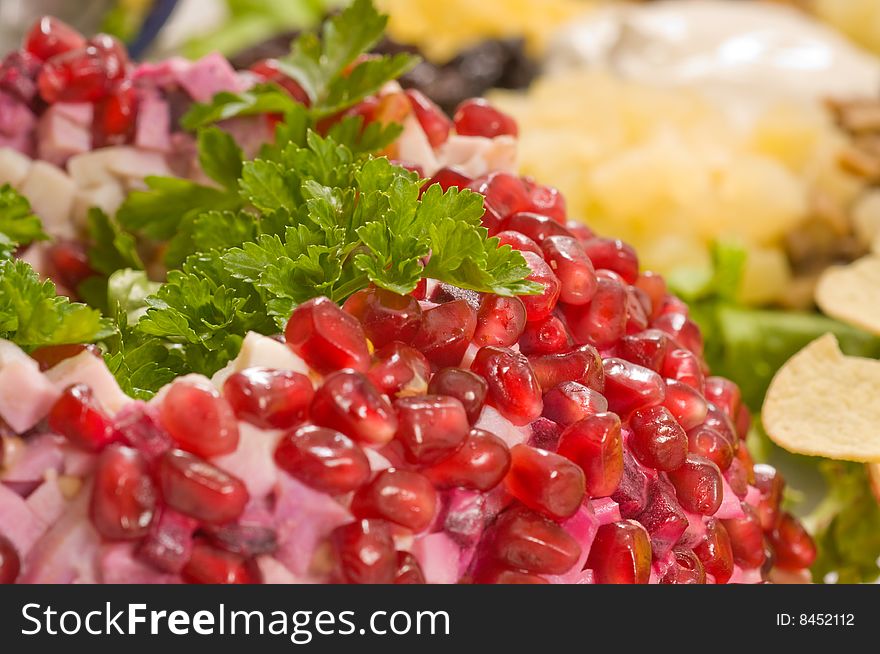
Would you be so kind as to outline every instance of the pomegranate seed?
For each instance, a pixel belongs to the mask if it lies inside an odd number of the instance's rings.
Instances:
[[[740,443],[736,449],[734,455],[737,460],[741,463],[743,468],[745,471],[748,484],[754,486],[756,481],[754,471],[754,462],[745,443]]]
[[[798,520],[788,512],[782,512],[777,528],[770,534],[769,539],[775,554],[776,566],[785,570],[797,570],[810,567],[815,562],[817,551],[813,540]]]
[[[100,349],[97,346],[89,344],[65,344],[61,345],[54,345],[44,346],[37,348],[30,353],[31,358],[37,361],[41,371],[49,370],[63,361],[87,351],[97,357],[102,358]]]
[[[229,376],[223,386],[223,394],[238,420],[246,421],[262,429],[289,429],[305,419],[314,394],[312,384],[308,377],[293,371],[262,368],[251,368]]]
[[[247,557],[274,553],[277,549],[277,532],[272,528],[267,526],[252,524],[241,524],[233,523],[219,526],[206,526],[203,531],[214,544],[224,550]]]
[[[565,222],[566,228],[576,237],[581,244],[595,237],[595,233],[587,226],[575,220],[569,220]],[[545,212],[545,215],[552,215]]]
[[[415,557],[408,552],[400,551],[397,554],[397,569],[393,583],[396,585],[413,584],[425,584],[426,582],[420,565]]]
[[[470,424],[474,424],[478,419],[484,405],[488,388],[486,380],[470,371],[459,368],[446,368],[441,370],[432,377],[428,387],[428,393],[432,395],[445,395],[459,400],[464,408]]]
[[[183,578],[187,583],[196,584],[257,584],[261,582],[260,574],[254,563],[236,554],[214,547],[205,541],[195,541],[190,559],[183,570]]]
[[[505,135],[516,137],[518,133],[517,125],[513,118],[493,107],[484,99],[476,98],[466,100],[459,105],[455,112],[453,120],[456,132],[463,136],[481,136],[489,138]]]
[[[276,448],[274,458],[279,467],[306,484],[323,492],[336,494],[345,493],[356,489],[368,481],[370,474],[369,461],[361,448],[346,436],[332,429],[310,425],[306,425],[293,432],[287,433],[279,442]]]
[[[585,479],[584,472],[567,458],[553,453],[520,444],[511,449],[511,466],[505,481],[508,492],[528,507],[551,518],[559,520],[570,517],[578,510],[585,496]]]
[[[698,557],[689,548],[673,548],[674,563],[668,569],[660,581],[661,584],[705,584],[706,580],[704,568]]]
[[[343,309],[361,322],[365,333],[375,347],[380,348],[393,341],[412,341],[419,329],[422,312],[418,301],[410,295],[401,295],[376,287],[371,286],[352,295],[343,305]]]
[[[48,257],[54,278],[61,282],[67,289],[75,289],[86,279],[97,274],[91,267],[84,244],[71,241],[60,240],[53,243],[48,250]]]
[[[157,476],[163,498],[170,507],[205,523],[220,524],[233,520],[241,514],[249,499],[245,485],[238,479],[209,463],[181,450],[170,450],[160,459]]]
[[[699,359],[690,351],[683,349],[672,349],[666,355],[660,372],[664,377],[682,382],[690,386],[702,394],[704,390],[704,377]]]
[[[742,501],[748,493],[748,474],[744,466],[735,456],[727,470],[723,473],[733,493]]]
[[[637,256],[633,248],[622,241],[596,237],[584,243],[583,248],[596,269],[605,269],[615,272],[621,276],[627,284],[633,284],[637,281],[639,273],[639,264]]]
[[[157,494],[150,477],[147,462],[135,449],[121,446],[115,446],[105,449],[100,456],[96,468],[90,506],[90,517],[98,532],[106,538],[114,540],[135,540],[147,535],[156,509]]]
[[[138,450],[152,466],[159,457],[175,445],[171,437],[160,425],[158,419],[159,409],[154,405],[147,405],[143,403],[133,403],[119,412],[115,418],[116,427],[125,443]]]
[[[530,355],[551,354],[569,350],[572,345],[571,337],[562,321],[553,314],[540,321],[527,322],[524,330],[519,340],[519,349],[523,354]]]
[[[510,465],[510,454],[506,443],[496,436],[483,430],[474,428],[469,433],[462,447],[446,459],[423,470],[424,475],[438,488],[460,487],[486,492],[499,484],[508,472]]]
[[[497,232],[495,236],[499,239],[499,247],[509,245],[512,249],[524,252],[531,252],[539,256],[543,256],[543,252],[538,244],[530,238],[519,232],[513,231],[505,230]]]
[[[422,531],[430,525],[436,513],[438,501],[437,494],[430,480],[425,476],[416,472],[391,468],[381,472],[368,484],[357,491],[352,499],[351,511],[358,518],[380,518],[418,532]]]
[[[679,346],[691,352],[698,357],[702,357],[703,349],[703,340],[698,326],[683,313],[666,313],[659,316],[652,322],[652,326],[670,335]]]
[[[569,238],[573,238],[570,232],[562,225],[548,216],[530,212],[519,212],[512,215],[504,222],[503,227],[504,231],[513,231],[521,233],[542,247],[545,240],[552,236],[561,236]]]
[[[471,367],[472,371],[484,378],[488,385],[487,402],[514,424],[519,426],[528,424],[540,416],[543,408],[540,386],[526,356],[506,348],[484,347],[477,352]]]
[[[358,442],[380,445],[387,443],[393,438],[397,428],[397,419],[391,404],[373,385],[365,375],[349,370],[342,370],[326,377],[324,383],[316,392],[310,408],[311,420],[317,425],[330,428],[343,433]]]
[[[576,382],[563,382],[546,393],[543,399],[543,416],[563,426],[568,426],[593,415],[607,411],[608,407],[607,400],[597,391]]]
[[[771,466],[764,464],[756,464],[754,467],[755,485],[760,492],[760,499],[756,508],[764,532],[768,533],[773,531],[779,523],[780,513],[780,507],[785,483],[780,474]]]
[[[484,178],[476,180],[470,185],[470,189],[475,191],[485,196],[487,204],[491,206],[501,218],[506,218],[515,213],[529,210],[531,205],[527,189],[523,181],[514,174],[503,172],[495,172]]]
[[[439,184],[441,188],[444,192],[453,187],[465,189],[472,183],[473,179],[456,168],[444,167],[435,173],[422,188],[422,193],[434,184]]]
[[[496,522],[491,547],[492,556],[503,565],[533,573],[548,574],[564,574],[574,566],[581,554],[581,548],[577,541],[560,526],[544,517],[525,508],[514,508],[503,513]]]
[[[415,115],[431,146],[436,148],[445,143],[452,128],[452,122],[436,104],[419,91],[414,89],[407,89],[405,93],[411,104]]]
[[[648,504],[648,490],[649,480],[644,470],[630,453],[624,448],[623,457],[623,474],[617,490],[613,493],[612,498],[619,506],[621,515],[625,518],[634,517],[642,513]]]
[[[651,564],[651,544],[647,533],[642,525],[632,520],[624,520],[600,526],[591,547],[586,567],[593,570],[596,584],[647,584],[650,578]]]
[[[572,304],[584,304],[590,301],[595,293],[597,286],[595,271],[590,260],[584,252],[576,238],[568,236],[549,236],[540,243],[546,260],[559,279],[561,284],[560,301]]]
[[[721,521],[729,535],[734,561],[743,568],[760,568],[765,562],[764,540],[760,520],[755,510],[748,504],[744,502],[740,504],[745,517]]]
[[[694,549],[695,553],[703,564],[706,573],[711,574],[717,584],[726,584],[732,575],[734,563],[730,539],[724,526],[718,519],[710,518],[706,523],[706,533]]]
[[[728,470],[734,457],[733,449],[729,441],[714,429],[702,425],[688,431],[689,451],[706,458],[711,461],[722,471]]]
[[[57,55],[82,48],[86,45],[86,40],[79,32],[59,19],[51,16],[44,16],[35,23],[24,39],[23,49],[41,60],[46,61]]]
[[[537,574],[533,574],[518,570],[509,569],[500,565],[489,565],[480,570],[475,579],[475,583],[497,585],[501,584],[508,585],[530,585],[549,584],[547,580]]]
[[[438,462],[451,455],[462,445],[470,429],[465,410],[460,401],[452,397],[436,395],[429,395],[418,397],[400,398],[395,403],[399,421],[399,426],[396,438],[404,446],[406,457],[410,462],[430,465]]]
[[[648,369],[620,359],[612,357],[604,360],[605,386],[604,393],[609,404],[610,409],[625,419],[635,410],[641,407],[650,407],[661,403],[665,396],[665,386],[660,376]]]
[[[648,313],[645,307],[647,301],[644,295],[637,289],[631,286],[626,286],[626,301],[627,313],[626,334],[637,334],[645,331],[648,327]]]
[[[736,432],[740,440],[746,440],[750,431],[752,420],[751,412],[745,404],[740,404],[734,420]]]
[[[663,404],[670,412],[683,429],[690,430],[702,424],[707,416],[708,408],[706,400],[692,387],[675,380],[667,380],[666,385],[665,398]]]
[[[723,411],[711,402],[707,402],[707,414],[705,420],[700,424],[713,429],[729,440],[733,447],[736,448],[738,441],[737,434],[732,422]]]
[[[26,51],[13,51],[6,55],[0,63],[0,89],[30,106],[37,94],[37,85],[36,80],[43,63],[38,58]]]
[[[720,506],[723,494],[721,472],[713,462],[701,456],[693,454],[688,454],[684,464],[678,468],[668,473],[670,480],[674,486],[679,503],[689,512],[710,516],[714,515]]]
[[[137,557],[159,570],[175,574],[180,573],[191,556],[193,545],[193,535],[199,525],[198,521],[166,507],[160,511],[151,524],[150,532],[137,549]]]
[[[509,347],[516,343],[525,328],[526,322],[526,309],[524,303],[517,297],[505,297],[489,294],[483,297],[477,315],[477,324],[474,337],[475,343],[480,346],[488,346]]]
[[[403,92],[393,92],[378,97],[378,101],[372,111],[372,115],[369,120],[371,122],[376,122],[383,125],[387,125],[395,123],[402,124],[405,118],[409,116],[412,112],[412,106],[406,96]]]
[[[6,585],[15,583],[20,571],[21,565],[20,558],[15,547],[9,539],[0,533],[0,585]]]
[[[536,448],[555,452],[557,448],[559,439],[562,433],[563,429],[559,424],[545,417],[540,417],[529,425],[531,432],[526,444]]]
[[[388,523],[374,519],[363,519],[336,528],[331,534],[330,538],[338,560],[339,570],[343,581],[356,584],[379,584],[392,583],[395,579],[397,571],[397,558],[391,533]]]
[[[476,311],[464,300],[454,300],[424,311],[421,328],[413,344],[430,362],[440,367],[455,366],[460,364],[476,330]]]
[[[668,409],[662,406],[640,408],[633,412],[630,421],[630,426],[633,432],[628,444],[634,455],[640,462],[649,467],[664,471],[672,471],[683,465],[687,456],[687,436]]]
[[[370,365],[370,356],[363,328],[359,322],[326,297],[320,297],[308,301],[298,306],[291,315],[285,330],[286,344],[312,368],[323,374],[344,368],[351,368],[364,373]]]
[[[529,362],[542,389],[548,390],[568,380],[575,381],[599,392],[604,391],[604,370],[601,357],[596,349],[590,345],[583,345],[576,349],[565,353],[543,355],[530,357]]]
[[[689,526],[688,519],[676,499],[672,487],[660,478],[651,482],[649,486],[649,499],[646,508],[637,518],[649,533],[652,548],[653,556],[659,559],[665,557],[672,548],[681,538]]]
[[[598,276],[596,290],[590,302],[585,305],[566,305],[564,309],[568,324],[574,337],[579,341],[590,343],[600,348],[606,348],[615,344],[625,335],[627,318],[626,306],[627,296],[624,286],[617,281]]]
[[[427,288],[427,279],[423,277],[418,282],[415,288],[411,293],[414,298],[418,300],[423,300],[426,298]]]
[[[741,403],[741,395],[739,387],[733,382],[725,378],[714,376],[706,377],[705,384],[705,393],[706,399],[722,409],[731,421],[736,420]]]
[[[238,425],[232,409],[213,386],[207,383],[195,383],[188,381],[178,381],[171,385],[163,399],[160,410],[160,418],[162,425],[181,448],[203,458],[211,458],[235,451],[238,445],[239,437]]]
[[[558,444],[557,453],[573,461],[583,470],[586,478],[586,491],[592,497],[609,497],[616,491],[622,479],[624,466],[620,419],[614,413],[598,413],[573,424],[564,431]]]
[[[37,81],[41,97],[48,103],[63,102],[95,102],[107,96],[115,84],[124,77],[127,60],[121,47],[117,47],[113,39],[105,36],[96,38],[86,46],[54,56],[44,64]]]
[[[539,184],[531,183],[529,187],[530,210],[540,214],[548,216],[562,224],[566,224],[566,204],[564,196],[556,189],[552,187]],[[584,227],[578,223],[575,223],[578,227]]]
[[[481,226],[487,229],[488,236],[493,237],[499,234],[504,220],[497,210],[487,203],[484,206],[484,212],[481,218]],[[514,249],[521,249],[516,247],[511,244]],[[505,244],[499,242],[499,246]]]
[[[645,271],[636,279],[635,286],[644,292],[649,299],[651,304],[651,310],[650,317],[654,318],[658,316],[662,305],[667,294],[667,286],[665,280],[661,275],[649,271]]]
[[[522,255],[532,272],[527,276],[528,280],[543,285],[543,290],[535,295],[526,295],[521,297],[526,309],[528,321],[541,320],[550,315],[557,303],[561,288],[559,280],[541,256],[525,250]]]
[[[66,388],[48,414],[48,425],[52,431],[61,435],[77,447],[97,452],[119,439],[119,432],[114,428],[110,418],[99,405],[90,388],[83,384],[75,384]]]
[[[311,104],[309,96],[303,89],[300,84],[282,72],[279,62],[275,59],[264,59],[255,63],[250,67],[250,71],[268,81],[276,83],[280,86],[292,97],[297,101],[307,106]]]
[[[393,397],[399,394],[407,395],[422,394],[426,391],[427,383],[430,373],[430,364],[420,352],[411,347],[400,342],[392,342],[376,352],[374,361],[367,375],[370,380],[379,391]]]
[[[135,128],[138,104],[135,91],[130,81],[125,81],[112,92],[96,104],[93,122],[93,139],[95,147],[103,147],[109,145],[123,144],[131,141]]]

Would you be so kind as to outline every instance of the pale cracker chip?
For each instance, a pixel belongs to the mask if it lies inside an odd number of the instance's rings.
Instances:
[[[880,335],[880,255],[868,255],[848,265],[828,268],[820,278],[815,291],[815,298],[818,305],[825,314],[841,321]]]
[[[815,340],[794,356],[777,372],[768,390],[762,412],[763,423],[768,434],[775,443],[792,452],[860,462],[880,463],[880,361],[846,356],[840,350],[836,338],[830,333]]]

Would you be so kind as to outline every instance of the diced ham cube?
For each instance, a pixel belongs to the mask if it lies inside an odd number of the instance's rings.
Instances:
[[[0,522],[4,529],[4,535],[14,544],[21,558],[26,556],[43,532],[44,528],[24,499],[0,482]]]
[[[168,102],[154,94],[145,94],[141,100],[138,110],[134,143],[137,147],[158,152],[169,152],[171,148],[170,127],[170,111]]]
[[[39,158],[62,168],[72,156],[90,151],[92,142],[91,125],[92,105],[79,103],[59,103],[49,107],[41,117],[37,129],[37,150]],[[81,124],[80,120],[87,121]]]
[[[92,125],[94,116],[94,106],[90,103],[78,102],[80,103],[66,102],[58,102],[50,106],[43,115],[44,117],[48,112],[65,118],[76,125],[90,129]]]
[[[73,180],[58,167],[43,161],[35,161],[19,190],[30,200],[34,212],[42,218],[44,230],[51,236],[63,239],[75,237],[75,232],[70,218],[77,187]]]
[[[16,358],[6,358],[0,367],[0,416],[16,433],[22,433],[30,429],[46,416],[60,394],[56,388],[40,371],[35,361],[27,361]]]
[[[229,62],[222,54],[216,52],[208,55],[186,67],[181,66],[176,72],[176,78],[181,87],[197,102],[208,102],[218,93],[224,91],[239,92],[245,89],[244,85]]]

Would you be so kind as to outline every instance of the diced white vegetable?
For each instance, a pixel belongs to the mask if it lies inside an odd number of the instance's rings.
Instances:
[[[35,213],[42,219],[44,230],[51,236],[58,238],[71,238],[75,236],[70,217],[74,199],[77,190],[75,182],[59,168],[46,162],[36,160],[30,169],[20,188],[21,193],[28,198]]]
[[[115,414],[124,406],[132,401],[120,388],[116,380],[110,372],[102,359],[95,356],[89,352],[82,352],[76,356],[65,360],[48,370],[45,374],[46,379],[60,392],[65,388],[76,383],[81,383],[89,386],[100,405],[110,414]]]
[[[427,176],[433,175],[440,167],[432,147],[418,121],[414,116],[410,115],[403,121],[403,130],[397,142],[398,153],[397,158],[402,162],[419,165]]]
[[[37,366],[20,359],[7,361],[0,369],[0,416],[16,433],[22,433],[33,427],[45,417],[60,394],[59,390],[40,372]]]
[[[27,156],[12,148],[6,147],[0,147],[0,185],[7,183],[15,187],[19,186],[26,176],[32,164],[32,160]]]
[[[221,388],[229,376],[244,369],[255,367],[264,367],[298,372],[308,375],[309,369],[306,363],[285,345],[269,337],[250,331],[245,338],[238,356],[225,367],[216,373],[212,380],[216,387]]]
[[[85,226],[88,211],[93,207],[98,207],[109,215],[114,215],[117,210],[124,200],[125,196],[122,186],[116,182],[109,182],[100,186],[88,189],[81,189],[77,194],[74,205],[73,218],[76,224],[80,226]]]

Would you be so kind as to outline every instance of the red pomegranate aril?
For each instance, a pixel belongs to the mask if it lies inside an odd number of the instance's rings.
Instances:
[[[453,285],[441,282],[435,284],[428,300],[436,304],[444,304],[459,300],[464,300],[474,311],[478,311],[482,300],[482,296],[479,292],[468,289],[463,289]]]
[[[705,584],[706,580],[704,568],[698,557],[690,549],[677,547],[673,549],[672,554],[674,561],[667,570],[660,580],[660,584],[674,584],[678,585],[695,584]]]
[[[570,349],[573,342],[571,336],[563,322],[553,314],[540,321],[527,322],[518,343],[520,352],[528,356],[535,355],[559,353]]]
[[[734,424],[738,438],[742,441],[746,440],[750,431],[752,420],[751,412],[743,402],[739,407],[734,420]]]
[[[649,271],[645,271],[639,275],[634,285],[645,293],[649,299],[651,304],[651,309],[650,318],[655,318],[660,314],[660,310],[667,294],[667,286],[665,280],[661,275]]]
[[[581,548],[577,541],[556,523],[530,510],[517,507],[503,513],[496,521],[491,543],[491,553],[494,559],[503,565],[533,573],[558,575],[566,573],[574,566],[581,554]]]
[[[372,115],[367,122],[376,122],[383,125],[388,125],[394,123],[402,124],[405,118],[409,116],[412,112],[412,106],[406,96],[403,92],[393,92],[379,96],[378,101],[372,111]]]
[[[491,564],[481,568],[475,577],[474,582],[480,584],[507,585],[534,585],[549,584],[547,580],[539,575],[519,570],[511,569],[498,564]]]
[[[394,585],[419,584],[425,584],[426,582],[422,569],[418,561],[411,553],[403,551],[397,551],[397,568],[394,580]]]
[[[474,424],[479,417],[485,402],[488,389],[486,381],[481,377],[470,371],[459,368],[443,368],[432,377],[427,390],[428,394],[449,396],[459,400],[464,408],[470,424]]]
[[[681,539],[688,527],[689,523],[688,519],[677,500],[673,489],[663,478],[657,478],[649,482],[649,497],[645,510],[635,518],[645,527],[649,535],[653,556],[658,559],[664,558]]]
[[[484,205],[484,212],[481,218],[481,226],[487,229],[488,236],[493,237],[500,233],[504,220],[502,216],[490,204],[486,203]],[[499,242],[499,246],[505,244]],[[519,249],[521,248],[514,247],[514,249]]]
[[[616,491],[622,479],[624,464],[620,419],[614,413],[598,413],[573,424],[564,431],[559,441],[557,453],[571,460],[581,468],[585,475],[587,493],[592,497],[609,497]]]
[[[308,409],[314,395],[312,384],[308,377],[297,372],[256,367],[247,369],[229,376],[223,386],[223,394],[238,420],[244,421],[263,429],[288,429],[303,421],[307,417]]]
[[[497,486],[506,475],[510,467],[510,453],[506,443],[496,436],[483,430],[474,428],[469,433],[463,445],[453,454],[442,461],[421,471],[439,489],[458,487],[486,492]]]
[[[593,570],[595,582],[599,584],[647,584],[650,578],[652,553],[648,534],[642,525],[633,520],[624,520],[600,526],[591,547],[585,568]]]
[[[556,451],[560,437],[563,431],[563,426],[547,418],[542,416],[529,425],[530,433],[528,439],[524,442],[529,446],[553,452]]]
[[[658,405],[665,399],[665,386],[661,377],[656,373],[648,369],[615,357],[603,360],[605,383],[604,394],[611,410],[626,420],[633,411],[641,407],[648,407]]]
[[[53,277],[71,291],[75,291],[81,282],[96,274],[89,262],[89,258],[84,245],[78,242],[67,240],[56,240],[48,249],[48,258],[53,273]]]
[[[733,447],[736,448],[738,443],[738,438],[736,430],[732,422],[727,416],[725,412],[711,402],[707,402],[707,416],[701,424],[717,431],[730,441]]]
[[[198,521],[190,517],[166,507],[158,510],[158,514],[151,524],[150,533],[141,542],[136,551],[137,557],[158,570],[175,574],[180,573],[190,558],[193,547],[193,536],[199,525]]]
[[[6,537],[0,533],[0,585],[7,585],[15,583],[21,568],[21,563],[19,555],[13,543]]]
[[[597,280],[593,266],[591,262],[576,239],[570,236],[549,236],[541,242],[545,259],[559,279],[561,284],[560,301],[572,304],[585,304],[591,300],[597,288]]]
[[[705,395],[706,399],[714,404],[724,411],[728,417],[732,422],[736,420],[741,403],[741,395],[739,387],[733,382],[725,378],[714,376],[710,376],[705,379]]]
[[[244,524],[233,523],[214,527],[210,525],[204,527],[203,531],[213,544],[229,552],[248,557],[274,553],[277,548],[277,533],[272,527],[256,524]]]
[[[578,510],[585,496],[586,489],[584,473],[581,468],[568,459],[560,455],[520,444],[511,449],[511,467],[505,479],[506,488],[510,494],[531,509],[556,520],[568,519]]]
[[[651,326],[670,335],[679,346],[691,352],[697,357],[701,357],[703,352],[703,338],[698,326],[686,315],[682,313],[666,313],[653,320]]]
[[[817,553],[815,543],[803,526],[794,516],[787,512],[783,512],[774,531],[768,536],[774,551],[776,566],[784,570],[799,570],[808,568],[814,563]]]
[[[185,581],[192,584],[257,584],[261,582],[260,572],[253,562],[241,556],[213,546],[205,541],[200,540],[195,542],[190,559],[184,568],[182,573]]]
[[[483,296],[477,315],[477,324],[474,336],[474,342],[479,346],[491,345],[501,347],[509,347],[516,343],[525,328],[526,322],[526,311],[524,303],[517,297],[503,297],[492,294],[488,294]]]
[[[405,93],[411,104],[415,115],[431,146],[436,148],[445,143],[452,128],[452,122],[436,104],[419,91],[414,89],[407,89]]]
[[[529,357],[529,362],[541,388],[547,391],[566,381],[574,381],[600,392],[604,391],[604,372],[602,359],[597,350],[590,345],[583,345],[567,353],[549,354]]]
[[[23,45],[24,49],[44,62],[57,55],[84,47],[86,43],[85,38],[75,29],[57,18],[50,16],[43,16],[32,27],[25,38]]]
[[[395,403],[399,424],[396,439],[403,445],[408,462],[429,465],[436,463],[453,454],[464,442],[470,429],[466,412],[460,401],[452,397],[437,395],[428,395],[419,397],[400,398]]]
[[[734,456],[741,464],[746,473],[747,483],[752,486],[755,485],[756,480],[754,470],[754,461],[745,443],[740,443],[735,450]]]
[[[543,215],[549,216],[561,224],[566,224],[566,202],[564,197],[556,188],[534,183],[530,183],[529,190],[530,210]],[[577,225],[583,225],[580,223],[574,223]]]
[[[766,464],[757,464],[754,466],[755,486],[760,492],[760,498],[756,510],[764,532],[769,533],[773,531],[779,523],[780,515],[780,506],[785,484],[783,479],[776,469]]]
[[[348,583],[359,584],[388,584],[394,582],[397,571],[397,557],[391,532],[387,522],[374,519],[363,519],[336,528],[331,534],[330,539],[336,555],[341,580]]]
[[[453,187],[465,189],[472,183],[473,179],[456,168],[444,167],[437,171],[422,188],[422,192],[426,191],[429,187],[438,183],[444,192]]]
[[[96,147],[123,144],[130,141],[134,133],[138,106],[136,93],[130,81],[125,81],[108,95],[96,104],[93,122],[93,142]]]
[[[106,538],[113,540],[135,540],[147,535],[156,510],[157,496],[146,460],[134,449],[122,446],[114,446],[104,450],[98,459],[91,496],[90,515],[92,522],[99,533]]]
[[[721,520],[730,538],[734,561],[743,568],[759,568],[765,563],[764,537],[759,518],[752,506],[742,501],[741,507],[745,517]]]
[[[688,431],[688,448],[690,452],[706,458],[711,461],[723,472],[729,468],[734,457],[733,448],[729,440],[712,428],[701,425]]]
[[[68,359],[87,351],[101,359],[101,351],[97,346],[89,344],[64,344],[62,345],[54,345],[44,346],[37,348],[30,353],[30,357],[37,361],[41,371],[45,371]]]
[[[453,120],[457,134],[464,136],[480,136],[490,138],[507,135],[515,137],[519,134],[515,120],[506,114],[495,108],[486,100],[479,98],[465,100],[459,105],[455,112]]]
[[[677,348],[669,351],[665,358],[660,372],[665,378],[677,380],[690,386],[702,394],[704,390],[704,376],[700,361],[693,353],[688,350]]]
[[[618,240],[597,237],[583,243],[583,248],[597,270],[604,269],[612,271],[618,274],[629,284],[635,284],[639,274],[639,263],[638,258],[633,248],[627,244]]]
[[[299,83],[282,72],[279,62],[275,59],[263,59],[251,65],[250,71],[268,81],[276,83],[280,86],[292,97],[299,102],[307,106],[311,103],[308,95],[304,90]]]
[[[547,216],[531,212],[519,212],[510,216],[503,224],[503,230],[519,232],[529,238],[542,247],[545,240],[552,236],[561,236],[573,238],[570,232],[558,222]]]
[[[665,397],[663,404],[672,414],[680,425],[687,431],[701,425],[707,417],[708,407],[707,403],[700,393],[688,385],[672,379],[666,381]]]
[[[674,470],[668,472],[669,478],[675,488],[677,499],[684,509],[693,513],[710,516],[715,514],[720,506],[723,496],[721,472],[712,461],[696,454],[688,454],[683,465]]]
[[[162,496],[166,504],[175,510],[209,524],[222,524],[236,519],[242,512],[249,499],[249,495],[245,486],[240,480],[208,462],[181,450],[169,450],[159,461],[157,476]]]
[[[703,564],[706,573],[713,576],[717,584],[726,584],[732,575],[734,566],[733,553],[729,536],[723,524],[718,519],[710,518],[706,523],[706,533],[700,541],[694,548],[694,552]]]
[[[424,311],[421,327],[413,343],[414,347],[420,351],[433,364],[440,367],[455,366],[460,364],[476,330],[476,312],[463,298],[445,303]]]
[[[42,66],[42,62],[35,56],[25,51],[12,51],[0,61],[0,90],[14,97],[31,106],[37,93],[37,77]]]
[[[631,437],[628,444],[635,457],[646,466],[664,471],[672,471],[684,464],[687,456],[687,436],[668,409],[662,406],[651,406],[635,410],[630,419]]]
[[[527,358],[518,352],[506,348],[484,347],[477,352],[470,370],[486,379],[488,388],[486,401],[515,425],[520,426],[528,424],[540,416],[543,409],[541,388]]]
[[[116,82],[122,79],[127,59],[121,58],[125,51],[102,38],[96,37],[89,45],[54,56],[44,64],[37,81],[41,97],[48,103],[63,102],[95,102],[105,97],[111,90]]]
[[[487,203],[493,208],[502,219],[521,211],[528,211],[531,207],[531,203],[525,183],[516,175],[505,172],[494,172],[483,178],[477,179],[470,185],[470,189],[484,195]]]
[[[525,250],[522,255],[532,272],[527,276],[527,280],[540,284],[544,287],[538,294],[520,296],[526,308],[528,321],[541,320],[551,314],[559,298],[561,287],[559,280],[541,256]]]
[[[741,500],[745,499],[748,493],[748,473],[742,462],[735,456],[731,464],[723,474],[732,492]]]
[[[648,504],[648,494],[649,480],[644,468],[638,463],[630,452],[624,449],[623,456],[623,475],[616,491],[612,494],[612,498],[619,506],[620,514],[625,518],[632,518],[642,513]]]
[[[421,532],[431,524],[436,513],[438,502],[437,494],[431,482],[425,475],[412,471],[391,468],[380,472],[370,483],[360,488],[354,495],[351,505],[351,512],[358,518],[379,518],[410,529],[414,532]]]
[[[516,231],[498,231],[495,235],[499,240],[499,247],[508,245],[513,249],[522,252],[531,252],[539,256],[543,256],[543,252],[538,244],[530,238]]]
[[[393,397],[399,394],[406,395],[421,394],[425,392],[430,374],[430,364],[421,352],[401,342],[392,342],[382,348],[375,353],[373,362],[367,376],[379,391]]]
[[[543,399],[543,416],[563,426],[568,426],[586,418],[607,411],[608,407],[607,399],[597,391],[576,382],[564,382],[547,391]]]
[[[100,406],[91,389],[84,384],[75,384],[66,388],[49,412],[48,425],[53,432],[60,434],[77,447],[97,452],[119,439],[119,433],[114,427],[110,418]]]
[[[327,297],[320,297],[308,301],[298,306],[291,315],[285,330],[286,345],[312,368],[323,374],[344,368],[350,368],[364,373],[368,369],[370,362],[370,355],[364,331],[357,319],[345,312]]]
[[[627,315],[626,307],[627,301],[627,294],[623,285],[617,281],[599,275],[595,293],[587,305],[565,305],[564,312],[570,329],[574,337],[580,342],[587,342],[599,348],[608,348],[618,342],[626,333]]]
[[[392,439],[397,429],[397,418],[391,404],[373,385],[365,375],[351,370],[342,370],[326,377],[323,384],[315,393],[309,412],[311,421],[318,425],[339,431],[356,441],[370,444],[383,445]]]
[[[332,429],[310,425],[305,425],[295,431],[285,434],[277,445],[274,456],[276,464],[283,470],[307,485],[326,493],[341,494],[357,489],[369,480],[370,468],[369,461],[361,448],[348,437]]]
[[[622,337],[615,347],[616,356],[659,373],[662,369],[664,361],[671,345],[671,338],[661,330],[649,329],[639,333],[626,335]]]
[[[360,322],[366,335],[377,349],[393,341],[410,342],[419,330],[422,313],[419,303],[410,295],[399,295],[387,290],[372,286],[352,295],[343,305],[343,310],[357,318]]]
[[[232,409],[215,388],[208,383],[196,383],[185,380],[181,380],[172,384],[163,398],[160,410],[160,422],[180,448],[207,459],[236,451],[239,440],[238,424]]]

